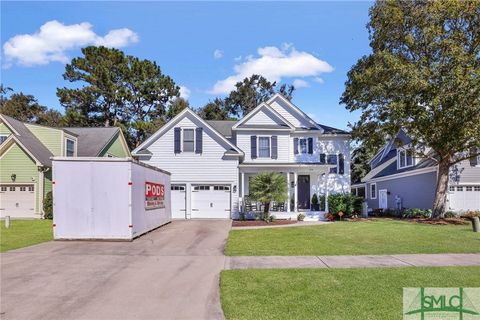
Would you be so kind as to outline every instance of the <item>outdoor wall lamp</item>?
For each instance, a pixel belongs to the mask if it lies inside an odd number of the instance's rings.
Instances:
[[[12,183],[13,181],[14,183],[16,179],[16,175],[14,172],[11,176]]]
[[[237,189],[237,187],[235,184],[233,187],[233,193],[236,193]]]

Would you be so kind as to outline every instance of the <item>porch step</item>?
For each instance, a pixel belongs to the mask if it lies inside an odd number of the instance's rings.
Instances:
[[[325,212],[323,211],[305,211],[307,212],[302,212],[305,216],[305,217],[304,221],[325,221]]]

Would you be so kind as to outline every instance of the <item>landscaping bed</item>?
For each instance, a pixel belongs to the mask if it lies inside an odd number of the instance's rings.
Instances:
[[[232,227],[246,227],[263,226],[282,225],[286,225],[295,224],[298,222],[294,220],[276,220],[269,222],[261,220],[234,220],[232,223]]]

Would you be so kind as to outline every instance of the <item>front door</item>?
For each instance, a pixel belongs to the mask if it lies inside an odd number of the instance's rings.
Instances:
[[[297,183],[298,195],[298,209],[310,209],[310,176],[308,175],[300,175],[299,174]]]
[[[379,190],[379,208],[384,209],[388,209],[388,194],[387,190],[383,189],[384,190]]]

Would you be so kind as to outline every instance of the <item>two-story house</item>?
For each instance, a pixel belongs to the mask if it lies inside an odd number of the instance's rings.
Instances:
[[[204,121],[192,110],[186,109],[166,124],[132,152],[135,157],[148,164],[159,167],[171,173],[172,191],[172,217],[177,218],[236,218],[240,211],[245,211],[245,202],[249,193],[249,181],[256,173],[264,171],[277,172],[285,175],[288,186],[288,202],[276,208],[282,208],[274,214],[278,217],[289,217],[296,218],[298,211],[309,211],[311,198],[315,192],[318,195],[346,192],[350,192],[350,135],[345,131],[318,124],[282,95],[276,94],[268,101],[259,105],[242,119],[238,121]]]
[[[52,189],[52,163],[50,158],[54,156],[77,157],[131,157],[130,152],[124,137],[120,129],[115,127],[107,128],[55,128],[22,122],[10,117],[0,114],[0,217],[10,216],[14,218],[42,218],[44,196]]]
[[[411,139],[402,128],[394,138],[389,140],[369,162],[372,170],[361,180],[366,189],[365,196],[369,209],[391,209],[412,208],[431,209],[434,201],[437,181],[437,162],[430,158],[420,158],[412,148]],[[459,162],[450,169],[449,185],[447,197],[449,211],[480,210],[480,156]]]

